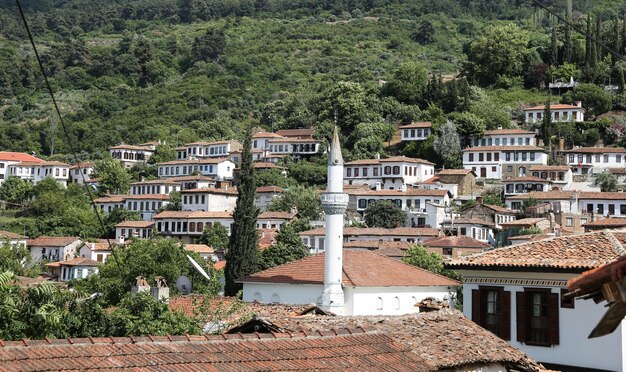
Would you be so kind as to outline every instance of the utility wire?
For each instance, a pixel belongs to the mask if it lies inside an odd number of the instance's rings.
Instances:
[[[584,35],[617,58],[621,60],[626,62],[626,59],[622,55],[606,45],[600,40],[595,36],[590,33],[588,33],[572,23],[571,20],[568,20],[561,15],[555,12],[550,9],[545,5],[538,0],[532,0],[536,5],[545,10],[573,29],[580,34]]]
[[[94,200],[94,196],[91,189],[86,182],[85,176],[82,171],[82,168],[77,155],[66,125],[56,100],[37,49],[36,45],[29,26],[21,5],[20,0],[16,0],[16,4],[19,10],[20,15],[27,33],[29,39],[34,51],[35,56],[44,79],[47,89],[60,122],[74,161],[79,171],[84,185],[89,197],[91,206],[95,213],[104,235],[108,233]],[[107,243],[120,272],[121,268],[118,260],[109,238],[106,238]]]

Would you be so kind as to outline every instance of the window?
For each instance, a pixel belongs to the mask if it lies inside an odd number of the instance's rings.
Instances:
[[[358,207],[359,209],[363,209],[367,208],[367,200],[365,199],[359,199],[358,202]]]
[[[621,155],[616,155],[616,161],[617,163],[621,163]]]
[[[355,168],[354,169],[354,177],[359,177],[359,168],[357,167]]]
[[[468,156],[468,160],[471,162],[475,161],[474,160],[474,155],[473,153],[469,153]]]
[[[479,153],[479,161],[482,162],[484,161],[484,153]]]
[[[570,227],[573,226],[573,218],[571,217],[566,217],[566,226]]]
[[[447,256],[452,256],[453,252],[453,249],[451,248],[443,248],[442,251],[442,255]]]
[[[555,293],[550,293],[550,289],[529,288],[525,288],[524,292],[516,292],[516,299],[517,329],[517,340],[529,344],[540,346],[547,346],[559,344],[559,294]]]
[[[574,156],[575,155],[571,154],[569,156],[569,163],[574,163]]]
[[[561,291],[561,308],[569,308],[574,309],[575,307],[575,299],[574,297],[570,297],[564,298],[564,295],[569,292],[566,288],[562,288]]]
[[[620,215],[626,215],[626,204],[620,204]]]
[[[383,301],[382,297],[378,297],[376,301],[376,304],[377,310],[383,310]]]
[[[487,153],[486,156],[487,161],[490,161],[488,162],[492,161],[492,153]]]
[[[499,157],[500,153],[496,153],[498,152],[494,153],[494,161],[497,161],[495,162],[499,161]]]
[[[529,160],[532,161],[536,160],[535,159],[535,154],[534,152],[530,152],[529,156]]]
[[[586,207],[586,211],[589,213],[593,213],[594,209],[593,210],[593,205],[592,203],[588,203]]]
[[[363,169],[362,175],[363,173],[363,177],[367,177],[368,175],[368,169],[369,168],[365,167]]]
[[[513,166],[507,166],[507,172],[513,172]]]
[[[603,157],[603,161],[604,163],[608,163],[609,161],[609,155],[605,154]]]
[[[395,175],[399,175],[400,173],[400,167],[398,166],[393,166],[393,174]]]
[[[379,174],[379,170],[376,166],[374,169],[373,167],[373,174],[376,178]]]
[[[595,155],[595,161],[596,163],[600,163],[601,161],[601,156],[602,155],[599,154]]]
[[[604,214],[604,204],[598,204],[597,207],[597,213],[600,214]]]
[[[479,289],[472,290],[472,320],[483,327],[505,340],[510,340],[510,302],[510,291],[504,291],[502,287],[496,287],[480,286]]]
[[[352,168],[346,168],[347,176],[348,177],[352,177]]]
[[[385,175],[390,175],[391,173],[391,166],[386,166],[385,165],[384,170]]]

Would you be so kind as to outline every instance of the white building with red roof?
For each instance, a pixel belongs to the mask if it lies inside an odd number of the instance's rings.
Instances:
[[[344,184],[349,185],[366,185],[373,189],[400,189],[405,185],[413,185],[424,181],[434,176],[434,163],[421,159],[402,156],[396,156],[383,159],[365,159],[352,161],[345,164],[344,171]]]
[[[75,257],[77,250],[84,243],[79,237],[56,237],[42,236],[37,238],[27,240],[26,244],[31,254],[33,261],[38,262],[43,260],[59,262],[60,261],[69,260]]]
[[[274,186],[265,186],[256,188],[255,199],[255,206],[261,210],[265,210],[272,202],[276,198],[280,196],[284,193],[284,189],[280,187]]]
[[[399,129],[401,136],[401,142],[425,141],[430,135],[432,131],[432,122],[414,122],[409,124],[400,126]]]
[[[551,120],[553,123],[558,122],[583,122],[585,110],[582,107],[582,102],[576,102],[576,105],[562,104],[550,104]],[[527,123],[539,123],[543,121],[543,116],[546,108],[544,104],[539,106],[529,107],[524,109],[525,121]]]
[[[208,158],[223,158],[228,157],[231,153],[242,150],[242,144],[235,140],[226,140],[224,141],[214,141],[210,142],[202,141],[195,142],[183,145],[176,148],[177,156],[177,160],[197,159]]]
[[[518,128],[506,129],[498,128],[500,129],[485,131],[482,137],[473,139],[473,146],[477,147],[480,146],[535,146],[536,144],[535,132]]]
[[[38,158],[32,155],[26,154],[27,153],[16,152],[0,151],[0,185],[9,175],[9,166],[15,164],[23,162],[38,163],[44,162],[44,160]]]
[[[119,223],[115,226],[116,232],[116,241],[122,242],[129,238],[148,238],[153,235],[153,231],[156,227],[156,223],[153,221],[124,221]]]
[[[626,169],[626,150],[622,147],[579,147],[566,151],[566,164],[570,166],[574,174],[579,174],[600,173],[611,168],[621,168]]]
[[[205,158],[199,159],[177,160],[168,162],[157,163],[159,178],[174,178],[197,175],[208,176],[220,181],[225,180],[231,180],[233,177],[233,172],[235,168],[236,164],[227,158]]]
[[[548,161],[548,155],[543,148],[532,145],[508,145],[471,147],[463,150],[463,168],[473,170],[479,178],[486,179],[502,179],[508,177],[521,177],[527,175],[530,167],[538,165],[547,165]]]
[[[134,145],[120,144],[120,145],[109,147],[109,152],[112,158],[119,160],[125,167],[129,168],[136,164],[145,164],[150,157],[154,154],[157,143],[144,143],[146,144]]]
[[[101,263],[87,258],[80,257],[76,257],[69,260],[58,262],[54,262],[46,264],[49,271],[53,276],[56,276],[58,281],[65,282],[75,279],[83,279],[98,273],[98,268]]]
[[[77,183],[82,185],[92,178],[94,171],[94,163],[89,161],[87,162],[82,162],[69,166],[69,183]]]
[[[10,164],[8,172],[9,176],[15,176],[36,183],[46,178],[51,178],[57,181],[61,186],[66,187],[69,179],[69,165],[65,163],[57,161],[26,161],[24,162]]]
[[[238,195],[237,189],[233,187],[225,187],[223,188],[214,188],[190,189],[181,191],[181,210],[186,211],[204,211],[209,212],[234,211]]]
[[[626,254],[626,233],[622,231],[604,231],[550,238],[492,250],[456,259],[446,264],[446,268],[458,271],[463,277],[463,313],[475,322],[499,336],[552,370],[626,371],[626,328],[623,323],[614,333],[600,338],[589,339],[588,336],[604,315],[604,308],[589,301],[564,297],[568,281],[587,271],[610,263]]]

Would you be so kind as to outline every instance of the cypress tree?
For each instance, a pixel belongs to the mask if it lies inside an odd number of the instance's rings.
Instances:
[[[600,17],[596,17],[595,35],[596,39],[596,40],[601,41],[602,39],[601,25],[601,21]],[[594,43],[595,47],[596,55],[596,63],[602,61],[602,49],[599,43]]]
[[[542,128],[542,133],[544,141],[544,146],[549,145],[551,140],[551,128],[552,124],[551,113],[550,98],[546,102],[543,115]]]
[[[622,68],[617,67],[618,69],[618,93],[622,95],[624,94],[624,86],[626,83],[624,77],[624,73]]]
[[[590,39],[591,31],[591,26],[590,28],[591,21],[590,17],[588,14],[586,23],[586,27],[585,52],[585,66],[588,67],[591,65],[591,37]]]
[[[620,26],[619,18],[616,17],[614,23],[614,27],[613,31],[614,35],[614,43],[613,48],[615,52],[620,53],[620,48],[622,43],[621,39]],[[613,63],[614,65],[616,61],[617,63],[617,58],[613,58]]]
[[[591,40],[591,37],[590,40],[590,62],[589,64],[592,68],[596,66],[598,60],[597,51],[597,45],[595,41]],[[598,28],[597,27],[599,18],[597,18],[596,23],[595,32],[594,30],[594,35],[597,39],[598,35],[597,32]]]
[[[564,45],[564,57],[563,55],[564,62],[571,63],[572,61],[572,47],[571,32],[571,28],[567,24],[565,28]]]
[[[622,36],[621,40],[622,42],[621,49],[617,51],[623,56],[626,54],[626,15],[625,13],[622,23]]]
[[[234,221],[229,241],[229,248],[226,254],[225,281],[225,296],[235,296],[242,288],[242,284],[234,283],[236,279],[244,277],[257,271],[258,237],[256,227],[259,210],[254,203],[256,187],[251,147],[252,139],[252,127],[248,126],[244,141],[238,189],[238,196],[233,216]]]
[[[557,66],[558,64],[558,41],[557,36],[556,27],[552,27],[551,42],[551,46],[550,65],[553,66]]]

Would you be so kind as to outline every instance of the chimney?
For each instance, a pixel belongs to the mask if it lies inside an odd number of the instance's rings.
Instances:
[[[151,294],[153,298],[159,301],[163,301],[167,303],[169,302],[169,289],[166,282],[164,278],[160,276],[155,277],[156,286],[151,288]]]
[[[376,182],[375,186],[375,190],[377,191],[381,191],[382,187],[381,183],[380,182]]]
[[[377,152],[375,155],[375,159],[380,160],[380,153]]]
[[[401,192],[406,192],[407,190],[407,186],[404,182],[401,187]]]
[[[477,198],[476,196],[476,202],[480,205],[484,204],[483,203],[483,199],[482,196],[478,196]]]
[[[122,234],[118,237],[117,242],[118,244],[123,245],[125,242],[125,238],[124,234]]]
[[[499,130],[502,130],[503,129],[502,125],[500,125],[496,128]]]
[[[143,276],[140,276],[136,277],[136,282],[134,286],[131,286],[131,297],[135,295],[136,294],[143,292],[150,292],[151,287]]]
[[[580,101],[576,101],[575,104],[577,107],[581,108],[582,106],[582,102]]]

